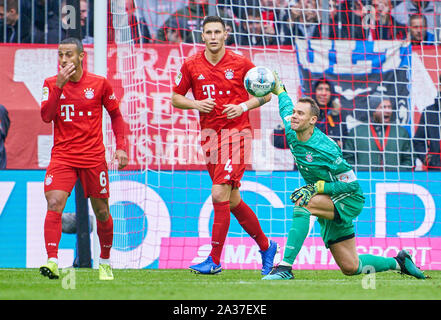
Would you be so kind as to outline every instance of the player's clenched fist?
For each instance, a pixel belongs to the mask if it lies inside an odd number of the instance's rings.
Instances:
[[[128,157],[125,151],[119,149],[115,151],[114,158],[118,163],[118,169],[120,170],[127,166],[128,162]]]
[[[209,113],[212,111],[216,104],[214,100],[209,98],[208,99],[200,100],[195,100],[194,102],[195,106],[196,107],[194,108],[203,113]]]
[[[69,81],[70,77],[74,75],[76,71],[75,65],[73,63],[69,63],[64,66],[65,67],[60,66],[60,70],[57,76],[56,85],[58,87],[61,89],[63,88],[65,84]]]

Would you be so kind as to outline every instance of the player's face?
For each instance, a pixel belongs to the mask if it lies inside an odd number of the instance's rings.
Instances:
[[[224,48],[226,39],[227,39],[228,35],[222,24],[219,22],[213,22],[205,24],[202,35],[202,39],[205,43],[207,50],[212,53],[216,53]]]
[[[300,132],[304,131],[315,125],[317,118],[311,114],[311,108],[308,102],[298,102],[294,107],[292,116],[291,121],[291,127],[293,131]]]
[[[58,53],[59,65],[64,68],[67,64],[72,63],[74,64],[76,70],[80,69],[81,68],[83,57],[84,59],[84,52],[79,53],[76,45],[74,44],[61,44],[58,49]]]

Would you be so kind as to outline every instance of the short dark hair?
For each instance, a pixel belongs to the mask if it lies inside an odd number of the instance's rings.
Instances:
[[[309,97],[303,97],[299,99],[298,102],[305,103],[309,103],[310,105],[311,114],[314,116],[319,117],[320,113],[320,109],[317,104],[315,100]]]
[[[425,15],[421,14],[412,14],[412,16],[411,14],[409,18],[409,22],[408,24],[410,25],[412,21],[416,19],[421,18],[424,24],[424,26],[427,26],[427,19]]]
[[[18,4],[17,0],[0,0],[0,6],[4,8],[6,3],[7,10],[14,9],[18,14]]]
[[[73,37],[69,37],[65,39],[64,39],[59,43],[60,45],[65,44],[75,44],[77,48],[79,53],[80,53],[84,51],[82,41],[77,38]]]
[[[226,26],[224,21],[221,17],[217,16],[206,16],[203,21],[202,26],[202,30],[204,30],[205,25],[208,23],[221,23],[223,27],[224,31],[226,28]]]
[[[325,78],[321,78],[317,80],[314,84],[314,94],[317,90],[317,89],[320,84],[324,84],[328,85],[332,92],[332,86],[329,80]]]
[[[259,19],[263,18],[262,17],[260,9],[255,7],[247,7],[246,10],[245,17],[243,17],[245,24],[247,19],[248,21],[249,17],[255,17]]]

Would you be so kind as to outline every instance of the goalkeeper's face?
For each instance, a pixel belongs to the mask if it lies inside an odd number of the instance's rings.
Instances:
[[[211,22],[205,24],[202,35],[202,39],[204,42],[208,51],[214,54],[222,50],[225,46],[225,42],[228,36],[228,33],[220,22]]]
[[[297,132],[301,132],[305,131],[314,127],[317,120],[317,116],[314,116],[311,111],[311,106],[306,102],[298,102],[293,109],[293,113],[291,119],[291,129]]]

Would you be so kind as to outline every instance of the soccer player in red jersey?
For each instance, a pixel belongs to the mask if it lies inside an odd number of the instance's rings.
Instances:
[[[109,184],[107,163],[105,157],[102,128],[103,104],[111,118],[113,131],[116,138],[116,151],[113,158],[118,162],[119,169],[124,168],[128,162],[124,129],[125,123],[119,109],[119,103],[114,94],[110,83],[103,77],[90,73],[83,69],[82,64],[84,53],[81,41],[74,38],[68,38],[60,42],[58,50],[59,73],[55,76],[45,79],[41,107],[41,116],[44,122],[53,122],[54,132],[54,144],[52,150],[50,163],[47,169],[44,184],[44,190],[47,203],[47,212],[44,225],[44,232],[45,244],[48,257],[48,262],[40,268],[40,273],[52,279],[59,277],[57,254],[62,231],[61,216],[69,196],[78,178],[81,182],[84,190],[85,197],[89,197],[97,220],[97,231],[101,247],[99,275],[100,280],[113,280],[113,274],[109,261],[113,238],[113,221],[110,214],[108,201],[109,195]]]
[[[205,43],[205,49],[186,59],[179,73],[176,78],[172,96],[172,106],[181,109],[194,109],[199,110],[202,139],[202,146],[207,164],[207,168],[213,183],[211,192],[214,211],[214,220],[212,228],[212,249],[207,259],[201,263],[189,267],[192,271],[203,274],[215,274],[222,270],[220,260],[223,247],[229,228],[231,211],[245,231],[254,239],[259,246],[262,257],[262,274],[268,274],[271,270],[274,257],[278,250],[278,244],[266,237],[255,214],[241,198],[239,187],[250,154],[251,142],[251,128],[249,120],[248,111],[259,107],[271,99],[270,95],[259,98],[249,96],[243,85],[243,80],[248,70],[254,67],[253,63],[246,58],[225,48],[225,42],[228,36],[224,21],[218,16],[207,16],[203,22],[202,38]],[[184,96],[191,89],[195,99],[190,99]]]

